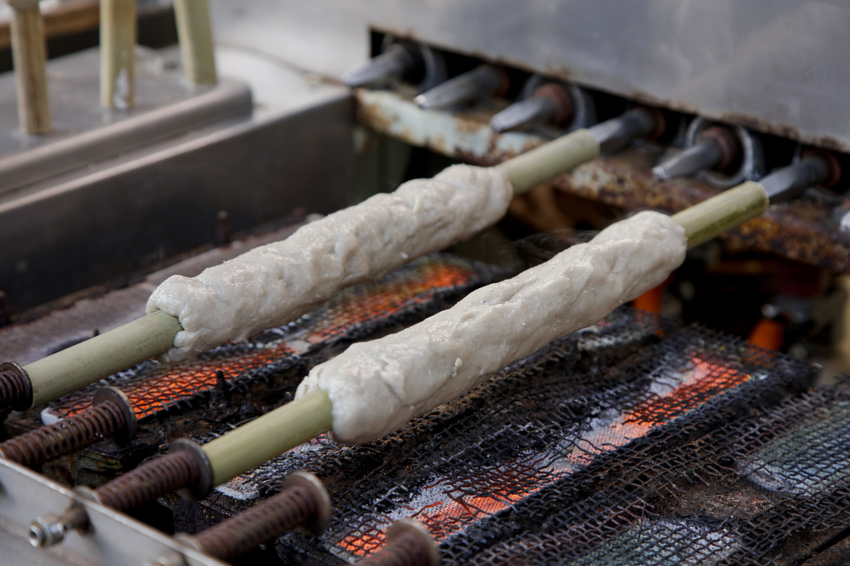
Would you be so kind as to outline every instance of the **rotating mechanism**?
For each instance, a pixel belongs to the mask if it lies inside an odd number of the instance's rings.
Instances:
[[[538,75],[534,75],[524,84],[520,100],[492,117],[491,126],[497,132],[503,132],[529,130],[546,126],[564,127],[569,131],[588,127],[595,123],[595,107],[589,94],[576,85],[549,81]]]
[[[414,100],[422,109],[444,109],[462,105],[493,96],[500,96],[507,92],[510,87],[510,78],[505,70],[496,66],[485,64],[446,81],[417,96]]]
[[[392,81],[404,81],[415,85],[421,91],[433,88],[447,80],[445,63],[441,54],[428,46],[405,41],[398,41],[386,35],[381,49],[381,53],[363,64],[346,73],[343,77],[345,84],[352,88],[381,85]]]
[[[756,181],[764,175],[764,160],[760,142],[744,128],[727,126],[707,121],[698,117],[691,122],[686,133],[685,148],[677,154],[661,163],[652,170],[657,180],[664,180],[680,177],[693,176],[714,186],[725,188],[730,188],[746,181]]]

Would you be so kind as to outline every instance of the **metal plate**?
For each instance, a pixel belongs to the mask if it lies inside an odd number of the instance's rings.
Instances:
[[[850,114],[846,110],[846,87],[850,80],[845,58],[850,46],[850,5],[832,0],[781,0],[686,2],[679,0],[623,0],[603,3],[586,0],[468,0],[460,3],[446,0],[313,0],[307,3],[294,0],[212,0],[217,37],[228,43],[249,45],[306,68],[334,77],[368,57],[368,27],[376,28],[458,52],[505,63],[637,99],[844,151],[850,149]]]

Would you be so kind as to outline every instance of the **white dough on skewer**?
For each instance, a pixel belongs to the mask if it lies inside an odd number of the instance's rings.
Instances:
[[[513,188],[501,169],[456,165],[446,169],[433,178],[408,181],[392,193],[376,195],[360,204],[340,211],[302,227],[285,240],[259,247],[223,264],[207,269],[196,277],[171,276],[157,288],[148,301],[147,312],[161,310],[178,318],[184,330],[175,336],[174,347],[162,357],[169,361],[183,359],[231,340],[243,340],[254,332],[287,323],[316,308],[342,288],[382,277],[412,259],[441,249],[470,237],[503,217],[513,194]]]
[[[661,283],[684,259],[687,246],[685,230],[668,216],[653,212],[644,212],[606,228],[590,242],[571,247],[550,260],[511,279],[476,290],[453,307],[407,329],[378,340],[356,344],[335,358],[315,367],[298,387],[296,398],[318,389],[326,391],[333,405],[333,432],[336,439],[347,442],[370,442],[396,430],[412,418],[454,398],[513,361],[529,355],[552,340],[597,322],[618,306]]]

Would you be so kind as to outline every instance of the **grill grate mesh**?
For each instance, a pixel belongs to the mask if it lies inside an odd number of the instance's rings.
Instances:
[[[563,339],[507,369],[457,401],[445,405],[383,441],[360,446],[341,446],[324,437],[290,452],[221,488],[217,495],[203,504],[229,515],[250,504],[244,500],[274,493],[287,472],[301,468],[318,474],[326,484],[337,509],[329,530],[316,544],[294,533],[280,539],[279,553],[285,562],[307,555],[319,563],[352,562],[380,547],[390,523],[402,517],[415,517],[427,525],[438,542],[446,564],[671,564],[718,564],[733,560],[748,543],[727,516],[707,521],[702,515],[687,516],[658,506],[667,498],[682,497],[681,478],[700,478],[713,467],[687,458],[700,453],[693,445],[731,422],[738,423],[759,407],[770,407],[790,392],[801,389],[813,376],[812,367],[694,326],[660,341],[660,319],[634,311],[621,309],[600,324]],[[738,430],[731,434],[739,439],[745,436]]]

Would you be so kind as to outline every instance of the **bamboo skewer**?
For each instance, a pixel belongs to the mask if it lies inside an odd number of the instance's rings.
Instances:
[[[203,85],[213,85],[217,83],[217,76],[214,52],[214,48],[208,0],[175,0],[174,5],[182,60],[187,80],[192,84]]]
[[[23,132],[29,134],[45,134],[51,130],[51,124],[46,81],[46,49],[42,18],[37,0],[5,0],[12,9],[11,30],[13,60],[17,84],[17,98],[20,127]]]
[[[100,87],[101,105],[106,108],[125,110],[131,108],[134,104],[135,77],[134,50],[136,43],[136,0],[101,0],[100,37],[101,72],[100,79]]]

